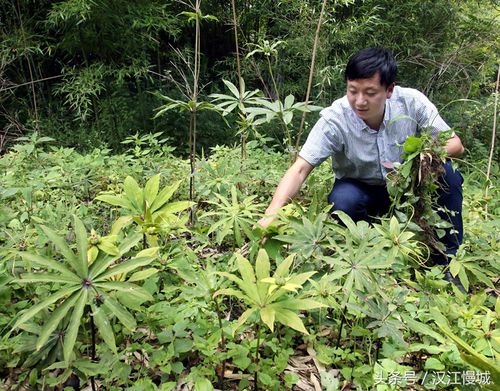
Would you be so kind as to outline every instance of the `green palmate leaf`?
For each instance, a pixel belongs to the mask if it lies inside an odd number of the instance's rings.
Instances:
[[[126,293],[131,296],[144,301],[148,301],[153,300],[153,296],[147,291],[143,288],[137,285],[127,282],[96,282],[94,286],[108,290],[112,290],[121,291]]]
[[[51,283],[72,284],[76,285],[80,284],[82,279],[77,277],[75,278],[53,273],[22,273],[19,280],[15,280],[15,282],[20,284],[27,283],[50,282]]]
[[[136,322],[134,318],[127,309],[126,309],[119,303],[114,299],[108,295],[104,299],[103,305],[113,314],[118,318],[118,319],[127,329],[132,330],[136,328]]]
[[[257,308],[250,308],[243,312],[243,314],[239,317],[237,322],[233,330],[235,331],[244,324],[251,315],[257,311]]]
[[[134,208],[131,202],[125,198],[121,196],[109,195],[100,195],[96,197],[96,199],[107,203],[114,206],[118,206],[124,208],[124,209],[133,210]]]
[[[255,283],[256,280],[253,268],[249,261],[240,254],[236,254],[236,261],[238,268],[239,271],[243,281],[246,283]]]
[[[37,313],[46,308],[60,299],[66,296],[70,295],[74,292],[80,289],[80,286],[70,286],[72,287],[65,288],[50,296],[44,300],[30,308],[22,313],[21,317],[17,320],[12,329],[13,330],[17,328],[22,324],[26,322],[36,315]]]
[[[142,240],[142,235],[138,233],[139,234],[132,235],[123,240],[118,247],[119,251],[119,254],[115,256],[107,256],[100,257],[94,262],[90,268],[89,274],[92,279],[98,276],[112,264],[125,254]]]
[[[130,216],[123,216],[117,219],[113,224],[111,230],[110,235],[118,235],[118,234],[125,226],[129,225],[132,221],[132,216],[128,215]]]
[[[274,326],[275,316],[276,312],[273,307],[269,306],[265,307],[260,309],[260,316],[262,320],[269,328],[273,333],[274,330]]]
[[[41,225],[40,227],[44,232],[47,237],[55,246],[59,251],[68,261],[72,261],[75,259],[75,255],[68,245],[65,240],[58,235],[58,234],[48,227]]]
[[[103,307],[96,307],[95,305],[91,305],[92,311],[91,317],[93,316],[94,321],[101,336],[108,347],[116,354],[117,352],[116,344],[113,330],[107,316],[104,311]]]
[[[279,308],[275,308],[275,317],[277,321],[286,326],[303,333],[307,335],[309,334],[305,328],[303,323],[299,316],[295,312],[285,309]]]
[[[144,195],[142,190],[136,181],[131,177],[127,176],[124,182],[124,190],[128,200],[130,201],[135,210],[139,212],[143,210]]]
[[[149,268],[135,273],[126,281],[130,282],[141,281],[146,279],[155,274],[158,273],[159,270],[155,268]]]
[[[87,252],[88,242],[87,233],[84,225],[82,221],[75,216],[74,216],[74,224],[77,246],[79,258],[79,264],[78,262],[75,264],[76,270],[80,276],[87,276],[88,272],[88,263]]]
[[[84,310],[85,306],[87,302],[88,289],[82,289],[79,294],[79,297],[74,307],[67,330],[66,330],[63,347],[63,351],[65,362],[69,363],[77,337],[78,331],[81,323]]]
[[[484,371],[488,371],[491,375],[494,385],[500,384],[500,370],[493,360],[490,360],[482,354],[478,353],[475,349],[466,342],[452,332],[445,324],[436,322],[437,325],[445,335],[453,341],[458,347],[461,352],[461,355],[464,360],[470,364]]]
[[[224,288],[226,289],[221,289],[216,291],[213,295],[214,299],[216,296],[223,295],[233,296],[243,300],[249,300],[249,298],[245,296],[242,292],[232,288]]]
[[[294,285],[300,287],[315,274],[316,274],[316,270],[311,272],[307,272],[292,276],[287,282],[287,284]]]
[[[107,254],[112,255],[118,255],[120,252],[117,246],[115,246],[112,242],[104,240],[102,240],[97,246],[98,248]]]
[[[28,253],[29,252],[18,252],[20,257],[33,263],[59,272],[65,277],[72,279],[80,280],[81,278],[70,270],[63,264],[55,260],[44,257],[40,255]]]
[[[185,210],[189,208],[195,204],[194,202],[188,201],[176,201],[178,202],[173,202],[166,205],[156,212],[157,213],[165,213],[172,214],[180,212]]]
[[[269,289],[269,285],[261,282],[261,280],[269,276],[270,274],[270,268],[271,268],[268,255],[264,249],[260,249],[257,256],[255,268],[256,275],[257,281],[258,293],[262,302],[265,298]]]
[[[406,314],[401,314],[402,317],[406,325],[413,331],[421,334],[430,336],[438,341],[440,344],[445,344],[447,340],[429,326],[428,325],[415,320]]]
[[[81,271],[81,264],[76,256],[70,248],[64,239],[59,236],[51,229],[45,226],[41,226],[41,227],[45,234],[49,239],[56,247],[68,262],[76,273],[82,276]]]
[[[153,202],[150,208],[152,212],[154,212],[164,206],[165,203],[171,198],[174,193],[178,188],[182,181],[176,181],[170,186],[164,188],[157,196]]]
[[[160,182],[160,176],[159,174],[150,178],[146,183],[144,189],[144,199],[150,207],[153,203],[155,199],[158,194]]]
[[[80,297],[81,291],[74,293],[68,298],[58,307],[54,310],[49,318],[45,323],[42,328],[36,343],[36,350],[40,350],[41,347],[44,346],[51,335],[68,312],[73,307],[75,303]]]
[[[155,257],[141,257],[137,258],[133,258],[127,261],[121,263],[108,269],[108,270],[95,277],[94,281],[97,282],[103,281],[113,276],[127,273],[140,267],[148,265],[154,261]]]
[[[328,306],[324,304],[310,299],[286,299],[270,305],[278,307],[296,311],[301,310],[309,310],[319,308],[324,308]]]
[[[283,277],[287,276],[290,272],[290,268],[293,262],[295,255],[296,254],[293,254],[284,259],[278,266],[273,276],[273,277],[277,278],[278,277]]]

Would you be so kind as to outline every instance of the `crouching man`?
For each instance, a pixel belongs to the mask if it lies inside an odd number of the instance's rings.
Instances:
[[[394,57],[388,50],[380,48],[366,48],[353,55],[348,62],[344,73],[347,86],[346,95],[336,101],[329,107],[321,111],[321,117],[311,131],[297,159],[281,179],[272,200],[259,224],[266,228],[276,217],[277,211],[294,197],[312,170],[331,156],[335,179],[328,201],[334,205],[332,209],[344,211],[355,221],[363,220],[370,221],[371,216],[381,216],[389,210],[390,200],[385,181],[387,171],[385,162],[401,162],[402,145],[409,135],[419,135],[422,130],[430,131],[433,136],[450,128],[439,115],[436,108],[425,95],[414,89],[395,86],[397,67]],[[462,178],[459,172],[454,170],[448,161],[444,166],[445,174],[441,177],[438,204],[456,213],[442,216],[453,225],[441,240],[444,245],[446,254],[455,254],[462,241]],[[464,148],[458,135],[453,135],[446,144],[446,152],[451,158],[463,155]],[[436,255],[434,261],[441,264],[448,264],[447,257]]]

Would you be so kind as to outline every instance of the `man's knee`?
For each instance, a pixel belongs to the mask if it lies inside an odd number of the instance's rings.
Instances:
[[[366,209],[366,195],[356,186],[349,183],[336,183],[328,198],[329,203],[333,205],[331,211],[343,211],[355,221],[367,219],[368,217]]]

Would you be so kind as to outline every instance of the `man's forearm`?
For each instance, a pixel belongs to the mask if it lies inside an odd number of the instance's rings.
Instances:
[[[276,190],[272,200],[265,212],[266,216],[275,215],[279,209],[288,203],[297,193],[305,180],[313,168],[309,163],[299,157],[297,161],[290,167],[282,178]]]

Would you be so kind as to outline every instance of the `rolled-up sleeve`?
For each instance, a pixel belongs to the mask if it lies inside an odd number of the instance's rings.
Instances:
[[[307,139],[299,154],[303,159],[313,166],[318,166],[328,158],[333,155],[338,145],[338,141],[335,132],[335,128],[333,124],[321,117],[314,126],[309,134]]]
[[[437,136],[439,132],[448,131],[450,127],[442,118],[439,113],[435,105],[422,93],[416,90],[414,90],[416,97],[415,101],[416,117],[417,122],[421,131],[429,131],[433,136]]]

